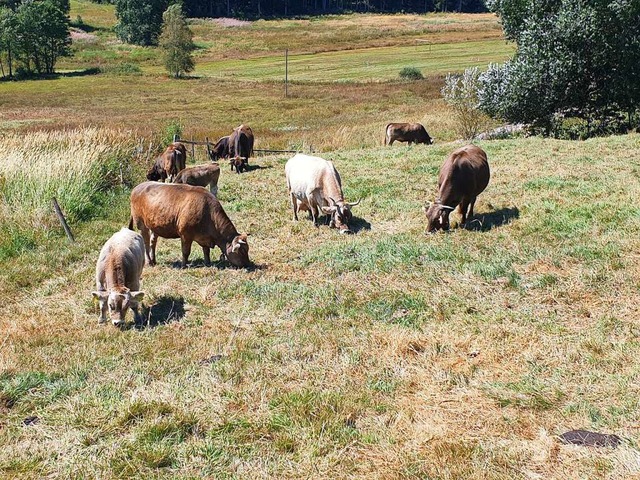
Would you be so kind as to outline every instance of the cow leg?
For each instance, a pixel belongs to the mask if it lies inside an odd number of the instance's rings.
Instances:
[[[182,253],[182,268],[186,268],[187,264],[188,258],[190,254],[192,244],[192,240],[188,240],[183,238],[181,239]]]
[[[461,223],[464,226],[466,224],[467,218],[467,213],[469,206],[469,199],[467,198],[463,198],[460,207],[460,211],[462,216]]]
[[[148,265],[153,265],[150,254],[150,233],[148,229],[144,225],[140,226],[139,224],[140,234],[142,235],[145,247],[145,253],[146,261]]]
[[[204,262],[206,266],[210,266],[211,263],[210,258],[210,247],[206,246],[202,246],[203,254],[204,258]]]
[[[474,207],[476,199],[476,197],[473,197],[470,202],[469,205],[468,219],[470,219],[473,217],[474,213]]]
[[[388,143],[389,146],[392,146],[395,140],[394,138],[391,138]]]
[[[158,239],[158,236],[152,231],[151,230],[150,241],[150,265],[155,265],[156,263],[156,247]]]
[[[292,192],[291,194],[291,199],[294,216],[294,220],[297,221],[298,221],[298,207],[297,200],[294,194]]]

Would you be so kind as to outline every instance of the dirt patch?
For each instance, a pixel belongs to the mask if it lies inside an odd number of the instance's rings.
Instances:
[[[73,42],[78,41],[88,42],[92,43],[97,41],[97,36],[83,31],[83,30],[75,28],[70,28],[70,35]]]
[[[217,24],[223,27],[241,27],[250,25],[251,23],[250,21],[246,21],[230,18],[222,17],[224,18],[217,18],[212,20]]]

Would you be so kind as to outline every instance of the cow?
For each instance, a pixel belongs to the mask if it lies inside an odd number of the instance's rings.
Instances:
[[[222,136],[218,141],[213,148],[209,153],[211,161],[216,161],[220,159],[225,159],[230,157],[231,155],[229,141],[230,136]]]
[[[169,238],[180,238],[182,246],[182,268],[186,268],[192,245],[194,241],[202,247],[205,264],[210,265],[210,248],[218,246],[223,256],[235,267],[246,267],[251,265],[248,252],[247,234],[239,234],[215,195],[203,188],[184,184],[165,184],[154,182],[144,182],[135,187],[130,194],[131,212],[129,228],[137,227],[143,236],[147,263],[154,266],[156,262],[155,251],[158,237]]]
[[[480,148],[474,145],[468,145],[458,149],[451,153],[441,166],[438,183],[439,194],[434,203],[430,203],[424,208],[427,218],[427,231],[431,233],[439,229],[449,230],[449,215],[459,204],[462,216],[462,225],[466,224],[467,219],[472,217],[474,204],[478,195],[487,187],[490,177],[490,171],[486,153]]]
[[[128,309],[132,309],[137,323],[140,316],[138,306],[144,294],[140,289],[140,279],[145,261],[145,249],[143,237],[139,234],[125,228],[123,228],[108,239],[102,248],[96,266],[96,291],[92,292],[93,297],[99,300],[100,308],[99,324],[106,322],[108,312],[114,326],[118,326],[123,323]]]
[[[249,158],[253,155],[254,135],[251,128],[243,124],[239,125],[241,126],[236,127],[230,136],[229,141],[229,146],[230,154],[232,158],[231,167],[232,171],[235,167],[237,173],[246,168]]]
[[[392,145],[394,141],[406,142],[410,145],[413,143],[423,143],[429,145],[433,144],[433,140],[429,135],[423,125],[416,123],[388,123],[385,129],[385,145]]]
[[[217,185],[220,174],[220,166],[216,163],[212,163],[210,164],[202,165],[186,168],[180,171],[175,178],[174,183],[179,184],[186,184],[196,186],[206,187],[208,185],[211,192],[216,196],[218,189]]]
[[[147,180],[164,181],[168,178],[171,183],[178,172],[186,167],[186,147],[182,144],[178,142],[174,142],[168,146],[164,152],[158,157],[156,159],[154,163],[147,173]]]
[[[310,210],[314,225],[318,225],[318,217],[323,213],[329,215],[330,227],[339,229],[340,233],[353,233],[348,225],[352,218],[351,208],[359,204],[361,199],[354,203],[345,202],[342,190],[341,179],[332,162],[318,157],[301,154],[297,154],[288,160],[285,166],[286,179],[294,215],[294,220],[298,220],[298,210]]]
[[[248,170],[248,162],[247,158],[243,157],[236,157],[230,158],[229,161],[231,167],[231,171],[235,170],[238,174],[242,172],[243,171]]]

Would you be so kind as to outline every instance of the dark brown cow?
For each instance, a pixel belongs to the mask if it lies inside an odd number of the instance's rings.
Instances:
[[[435,202],[424,208],[428,222],[427,231],[432,232],[440,229],[449,230],[449,214],[460,204],[463,226],[473,215],[473,210],[476,197],[487,187],[490,177],[490,171],[486,153],[480,148],[474,145],[468,145],[453,151],[441,166],[438,183],[439,194]]]
[[[205,187],[209,186],[210,192],[217,196],[218,187],[217,186],[220,174],[220,166],[216,163],[210,163],[212,164],[202,165],[186,168],[180,171],[176,177],[173,183]]]
[[[168,178],[170,182],[174,179],[178,172],[186,167],[186,147],[182,144],[178,142],[174,142],[168,146],[166,150],[154,161],[154,163],[147,173],[147,179],[164,182]]]
[[[390,123],[386,126],[385,133],[385,145],[392,145],[394,141],[404,142],[408,142],[409,145],[413,143],[422,143],[430,145],[434,142],[422,125],[418,123]]]
[[[205,264],[210,265],[210,248],[217,246],[232,265],[239,267],[246,267],[251,265],[248,254],[249,248],[246,234],[239,234],[215,196],[203,188],[180,184],[165,184],[154,182],[144,182],[133,189],[131,193],[131,216],[129,228],[133,229],[134,225],[139,229],[144,240],[147,263],[154,266],[156,262],[155,251],[158,237],[169,238],[180,238],[182,246],[182,267],[185,269],[193,241],[202,246]]]
[[[216,161],[222,159],[228,158],[233,155],[231,155],[229,141],[230,136],[222,136],[218,141],[213,148],[209,153],[211,161]]]
[[[229,149],[233,160],[244,159],[243,162],[234,161],[230,162],[232,171],[235,167],[237,173],[246,168],[249,158],[253,155],[254,135],[251,128],[245,125],[241,125],[234,129],[229,139]]]

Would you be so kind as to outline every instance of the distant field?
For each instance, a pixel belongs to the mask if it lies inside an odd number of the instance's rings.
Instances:
[[[131,129],[132,135],[152,140],[171,120],[181,121],[187,136],[217,138],[244,121],[255,129],[258,148],[303,148],[326,151],[341,147],[375,146],[382,142],[384,125],[391,121],[421,121],[438,141],[456,139],[451,113],[439,97],[445,73],[474,65],[485,66],[490,62],[505,60],[514,47],[504,41],[499,23],[494,15],[351,15],[292,20],[258,21],[235,27],[226,27],[216,20],[191,20],[195,34],[197,67],[190,80],[172,80],[166,77],[156,49],[124,45],[116,40],[112,28],[115,22],[113,6],[75,0],[71,4],[71,17],[75,22],[80,15],[88,35],[74,41],[72,57],[62,59],[58,68],[69,75],[54,79],[0,84],[0,128],[23,131],[95,125]],[[427,78],[423,81],[405,82],[398,79],[399,70],[408,66],[418,67]],[[284,99],[284,48],[290,50],[290,98]],[[122,64],[137,66],[143,74],[90,74],[97,66],[107,72],[117,72]]]

